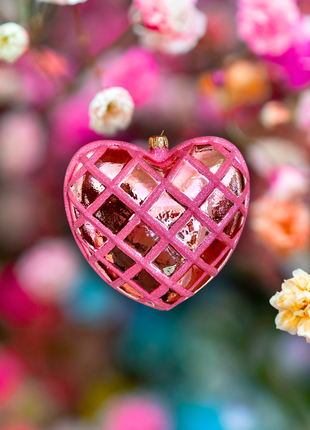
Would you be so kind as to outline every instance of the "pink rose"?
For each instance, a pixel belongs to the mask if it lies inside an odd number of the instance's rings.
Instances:
[[[295,41],[299,24],[301,20],[300,12],[294,0],[239,0],[238,13],[238,29],[239,35],[249,46],[256,54],[263,55],[269,55],[278,56],[283,54],[292,46]]]
[[[131,10],[131,19],[135,25],[134,30],[139,35],[142,45],[150,49],[171,54],[180,54],[185,53],[192,49],[197,45],[198,41],[205,33],[207,20],[205,14],[197,9],[195,5],[196,0],[162,0],[158,1],[152,0],[134,0]]]
[[[147,28],[158,31],[162,33],[168,33],[174,31],[178,31],[186,20],[186,15],[189,9],[191,9],[197,1],[195,0],[133,0],[132,10],[133,20],[136,22],[142,22]]]

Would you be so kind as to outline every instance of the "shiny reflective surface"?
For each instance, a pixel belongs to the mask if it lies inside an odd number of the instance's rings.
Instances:
[[[118,275],[113,272],[113,271],[100,261],[98,260],[95,264],[96,266],[104,276],[109,282],[113,282],[114,280],[118,279]]]
[[[211,232],[204,226],[203,226],[193,215],[186,225],[178,232],[177,236],[181,241],[183,243],[188,246],[191,251],[195,251],[198,247],[205,239]]]
[[[222,180],[222,183],[226,186],[238,197],[241,195],[244,190],[245,186],[245,179],[241,172],[236,168],[232,166],[231,166],[227,172]]]
[[[92,225],[88,222],[85,223],[85,224],[78,229],[77,230],[80,235],[83,239],[84,241],[88,243],[88,245],[94,249],[98,249],[102,247],[107,241],[108,239]]]
[[[167,228],[169,229],[181,216],[185,212],[186,208],[177,202],[169,193],[165,191],[149,211],[150,214]]]
[[[233,207],[233,203],[224,196],[224,194],[217,189],[214,189],[213,191],[200,208],[203,212],[207,214],[214,222],[219,223],[222,221],[232,207]]]
[[[226,243],[221,241],[217,239],[215,239],[209,246],[201,256],[201,257],[205,263],[210,264],[211,264],[219,257],[222,252],[226,247]]]
[[[152,231],[150,227],[149,227],[142,221],[141,221],[123,241],[128,244],[140,254],[144,257],[160,239],[158,235]]]
[[[78,208],[74,207],[71,203],[71,209],[74,221],[76,221],[80,215],[80,212],[76,209]]]
[[[153,303],[153,302],[148,301],[144,303],[146,303],[146,304],[158,309],[163,310],[163,308]]]
[[[136,283],[149,293],[151,293],[156,289],[159,287],[160,283],[154,278],[145,270],[144,269],[138,273],[133,279]]]
[[[86,208],[95,201],[98,196],[105,190],[105,186],[97,180],[87,171],[75,184],[71,186],[71,189],[78,201]]]
[[[165,303],[171,305],[177,302],[177,300],[179,300],[181,296],[175,292],[173,290],[169,289],[166,294],[160,297],[161,300]]]
[[[186,289],[190,289],[195,282],[203,275],[204,271],[194,264],[179,280],[178,282],[182,287]]]
[[[143,295],[142,295],[127,283],[125,283],[121,286],[117,288],[120,290],[130,297],[136,300],[143,298]]]
[[[226,252],[223,257],[219,260],[217,264],[216,264],[213,266],[219,270],[226,262],[230,254],[230,251],[232,250],[230,250]]]
[[[140,205],[142,205],[144,202],[150,195],[156,187],[158,183],[155,179],[146,172],[140,165],[136,165],[132,172],[125,179],[119,187],[128,194],[134,201]]]
[[[122,228],[126,226],[130,219],[135,213],[129,208],[119,199],[115,195],[111,195],[94,214],[93,216],[100,221],[103,225],[111,230],[115,234],[122,230]]]
[[[114,247],[105,257],[107,260],[121,271],[124,272],[134,265],[135,261],[132,259],[130,257],[117,247]]]
[[[209,145],[200,145],[194,147],[191,152],[191,155],[205,165],[212,173],[216,173],[222,165],[225,162],[226,158],[223,154],[216,150],[213,146]]]
[[[163,177],[167,177],[172,169],[179,159],[177,156],[172,156],[169,160],[165,161],[164,165],[160,165],[160,163],[156,164],[154,164],[154,160],[144,156],[143,158],[146,163],[152,168],[160,175]]]
[[[238,233],[242,226],[244,221],[244,218],[241,212],[238,210],[230,221],[224,229],[224,233],[230,238],[234,238],[237,233]]]
[[[172,181],[173,185],[191,199],[194,199],[200,192],[209,182],[203,175],[199,173],[197,169],[192,166],[187,161],[183,161],[178,171]]]
[[[186,260],[183,256],[181,256],[178,252],[173,246],[169,245],[157,256],[157,257],[152,263],[164,273],[165,275],[170,277]]]
[[[193,289],[192,292],[195,293],[197,292],[202,288],[212,279],[210,275],[206,275]]]
[[[95,164],[95,165],[100,171],[111,179],[114,179],[132,158],[128,152],[122,149],[107,149],[101,157]]]

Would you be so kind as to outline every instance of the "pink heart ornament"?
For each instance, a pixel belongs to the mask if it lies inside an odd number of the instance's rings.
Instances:
[[[66,173],[64,188],[65,207],[69,223],[76,241],[86,259],[103,280],[115,289],[140,303],[161,310],[169,310],[186,299],[191,297],[219,273],[236,247],[246,219],[249,201],[249,173],[243,157],[233,144],[223,139],[214,137],[203,137],[190,140],[170,150],[165,147],[152,149],[148,152],[132,144],[114,141],[98,141],[85,146],[72,158]]]

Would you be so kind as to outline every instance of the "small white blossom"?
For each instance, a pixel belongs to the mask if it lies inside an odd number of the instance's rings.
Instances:
[[[83,3],[87,1],[88,0],[38,0],[41,2],[50,3],[64,6],[65,5],[74,5],[79,3]]]
[[[13,63],[21,56],[26,52],[29,46],[29,36],[26,30],[20,25],[15,23],[10,22],[0,25],[0,60],[3,60],[9,63]]]
[[[135,104],[132,98],[128,91],[120,87],[113,87],[100,91],[94,98],[90,104],[89,112],[90,120],[90,128],[101,134],[108,135],[115,135],[119,130],[123,130],[127,128],[131,122],[133,116]]]

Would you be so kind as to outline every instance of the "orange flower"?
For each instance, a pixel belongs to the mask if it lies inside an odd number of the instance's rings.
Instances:
[[[287,255],[293,252],[307,250],[309,244],[310,222],[310,215],[308,207],[304,204],[277,200],[272,200],[268,198],[261,198],[252,205],[250,216],[251,216],[251,225],[258,237],[264,244],[275,252],[282,255]]]
[[[263,102],[268,99],[271,90],[267,70],[263,64],[257,61],[239,60],[230,65],[230,67],[226,70],[225,79],[225,87],[230,107],[244,105],[251,106]]]

